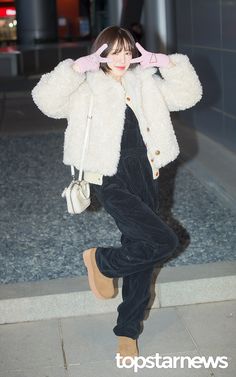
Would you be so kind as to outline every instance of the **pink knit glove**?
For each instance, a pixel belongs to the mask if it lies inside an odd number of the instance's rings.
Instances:
[[[139,51],[140,51],[141,55],[137,58],[132,59],[130,63],[140,63],[141,67],[144,68],[155,66],[158,67],[165,67],[171,64],[169,57],[167,55],[159,53],[155,53],[149,52],[142,47],[138,42],[136,42],[136,46]]]
[[[110,59],[101,57],[101,53],[108,47],[108,43],[104,43],[95,53],[85,56],[82,57],[76,60],[72,66],[72,67],[76,72],[83,73],[87,71],[97,71],[99,70],[99,66],[101,62],[103,63],[110,62]]]

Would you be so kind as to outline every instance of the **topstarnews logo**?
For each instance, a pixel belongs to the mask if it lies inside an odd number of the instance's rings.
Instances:
[[[140,356],[129,357],[129,356],[124,357],[120,356],[120,353],[117,353],[115,359],[116,357],[116,363],[118,368],[134,368],[134,372],[138,372],[139,369],[148,368],[202,368],[216,368],[218,367],[223,369],[228,367],[228,356],[216,356],[216,359],[211,356],[207,358],[204,356],[196,356],[192,357],[188,356],[160,356],[158,352],[153,356],[144,357]]]

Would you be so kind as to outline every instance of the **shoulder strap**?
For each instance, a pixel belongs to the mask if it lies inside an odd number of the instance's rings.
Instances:
[[[79,175],[79,181],[83,180],[82,179],[83,167],[84,163],[85,151],[87,145],[88,137],[89,139],[90,123],[92,118],[93,100],[93,95],[91,95],[91,96],[87,118],[86,130],[85,135],[83,147],[81,160],[80,164]],[[75,170],[73,165],[71,165],[71,173],[74,180],[75,178]]]

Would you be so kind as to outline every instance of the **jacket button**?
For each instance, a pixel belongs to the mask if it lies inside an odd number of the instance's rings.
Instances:
[[[148,126],[147,129],[148,133],[150,130],[150,128]]]
[[[155,174],[155,176],[159,176],[159,172],[158,170]]]
[[[130,97],[126,97],[126,98],[129,102],[131,100]]]
[[[160,153],[159,149],[158,151],[157,149],[155,152],[156,155],[159,155]]]

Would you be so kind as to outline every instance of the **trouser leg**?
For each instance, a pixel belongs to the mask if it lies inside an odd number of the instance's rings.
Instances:
[[[138,196],[133,194],[127,189],[111,183],[107,185],[101,190],[97,192],[99,199],[102,203],[105,209],[114,219],[120,231],[129,241],[118,247],[98,247],[96,253],[96,260],[98,267],[103,274],[108,277],[123,277],[149,269],[156,264],[161,264],[171,256],[178,244],[178,238],[171,228],[161,220],[157,213],[153,210],[142,200]]]
[[[146,308],[151,296],[150,288],[153,271],[153,266],[151,268],[123,277],[122,294],[122,303],[117,307],[118,314],[117,323],[115,327],[113,328],[113,332],[118,336],[125,336],[137,339],[140,333],[141,329],[141,322],[144,318]],[[122,234],[121,240],[122,244],[126,241]]]

